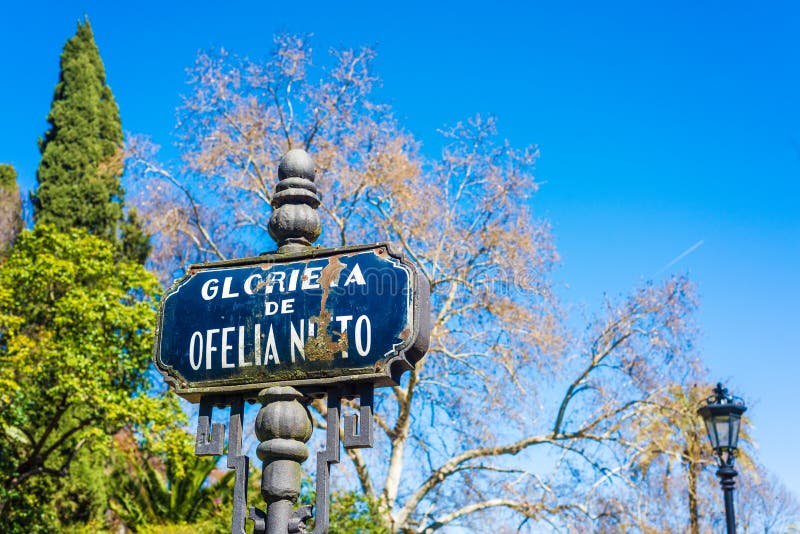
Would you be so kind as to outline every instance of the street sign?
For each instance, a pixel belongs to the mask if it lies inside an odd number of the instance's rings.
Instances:
[[[267,230],[278,246],[275,252],[256,257],[195,265],[165,293],[161,301],[156,328],[154,363],[171,387],[185,399],[200,404],[195,454],[220,456],[225,450],[225,425],[211,422],[213,408],[231,406],[228,430],[228,467],[235,470],[232,499],[231,534],[245,534],[246,519],[253,521],[253,534],[276,534],[306,531],[305,521],[312,516],[310,507],[293,508],[300,493],[301,464],[310,454],[305,444],[313,430],[308,408],[312,397],[326,396],[325,450],[317,452],[315,533],[328,533],[331,465],[339,462],[340,445],[347,449],[373,447],[372,425],[375,387],[397,385],[403,372],[412,369],[428,348],[431,326],[429,282],[412,263],[383,243],[325,249],[313,245],[322,232],[314,161],[303,149],[290,149],[280,160]],[[268,510],[247,505],[249,457],[242,454],[242,423],[245,399],[263,403],[255,422],[258,456],[262,461],[261,493]],[[357,413],[342,414],[342,398],[359,399]]]
[[[391,250],[387,243],[331,249],[312,248],[299,254],[274,254],[238,260],[195,265],[165,293],[161,303],[156,334],[155,359],[158,368],[180,395],[196,403],[203,395],[230,394],[254,395],[269,385],[301,386],[306,392],[321,391],[335,383],[370,382],[377,386],[393,384],[425,354],[429,338],[429,287],[426,277],[420,276],[413,264]]]

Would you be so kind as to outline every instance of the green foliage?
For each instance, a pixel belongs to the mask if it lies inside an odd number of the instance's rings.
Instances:
[[[172,394],[157,398],[150,396],[148,375],[158,283],[142,266],[149,252],[149,240],[132,210],[126,217],[120,178],[124,169],[122,154],[123,137],[117,105],[105,80],[105,72],[88,20],[78,24],[76,33],[64,46],[59,80],[47,119],[50,127],[40,142],[42,157],[37,173],[38,189],[32,197],[37,229],[22,233],[21,201],[13,167],[0,164],[0,260],[8,256],[0,268],[0,532],[74,531],[78,524],[90,529],[103,524],[110,491],[108,479],[113,434],[123,426],[132,430],[157,453],[171,458],[184,453],[179,444],[165,437],[186,419]]]
[[[126,219],[121,228],[121,237],[120,244],[122,257],[144,264],[150,252],[151,248],[150,240],[148,235],[142,231],[141,221],[135,209],[131,208]]]
[[[80,453],[88,447],[108,450],[113,432],[128,425],[152,442],[186,419],[172,394],[157,398],[148,395],[147,371],[152,349],[155,300],[159,289],[156,279],[139,264],[128,261],[115,261],[115,246],[80,229],[64,233],[41,223],[32,231],[22,231],[7,261],[0,268],[0,531],[11,532],[22,526],[24,531],[51,530],[47,522],[52,516],[52,493],[68,486],[71,466],[80,464]],[[85,497],[96,503],[103,496]]]
[[[119,181],[125,167],[122,158],[123,137],[118,108],[110,88],[106,84],[104,67],[88,20],[78,24],[76,34],[66,42],[61,57],[59,79],[47,119],[50,127],[40,142],[42,157],[37,173],[39,185],[33,199],[36,223],[51,224],[63,232],[74,227],[84,228],[90,233],[116,242],[125,224],[124,215],[123,189]],[[124,229],[135,243],[147,239],[138,226]],[[137,259],[134,255],[126,258]]]
[[[165,461],[163,457],[145,455],[137,448],[129,448],[117,463],[113,473],[114,487],[110,502],[111,508],[126,526],[140,532],[159,531],[159,527],[171,527],[173,532],[180,525],[193,525],[193,532],[209,532],[224,531],[230,520],[230,500],[234,471],[222,472],[216,468],[217,457],[196,457],[190,449],[184,454]],[[187,445],[191,442],[191,436],[180,430],[176,431]]]
[[[12,165],[6,164],[0,164],[0,186],[3,190],[14,189],[18,189],[17,183],[16,181],[17,175],[16,171]]]
[[[377,501],[366,496],[360,491],[350,490],[352,491],[335,491],[331,493],[329,534],[389,534],[389,530],[383,526],[382,520]],[[316,494],[313,483],[310,479],[304,479],[301,486],[300,505],[314,505]],[[314,526],[313,518],[309,523],[310,528]]]
[[[0,520],[0,530],[5,534],[47,533],[53,530],[47,526],[58,524],[58,517],[55,508],[47,504],[47,499],[52,497],[49,481],[43,478],[39,478],[29,481],[24,491],[6,491],[5,488],[0,488],[0,499],[4,500],[4,513]],[[6,454],[4,449],[1,454]]]
[[[381,526],[381,516],[378,510],[377,502],[366,497],[363,493],[356,491],[333,493],[331,505],[331,523],[330,534],[389,534],[389,530]]]
[[[61,479],[52,496],[52,505],[55,510],[59,522],[63,527],[67,525],[92,525],[96,528],[104,523],[103,513],[106,509],[109,496],[109,482],[107,465],[110,457],[111,447],[93,447],[92,450],[85,448],[80,450],[71,465],[67,476]]]
[[[7,256],[11,248],[16,237],[22,229],[23,225],[21,200],[19,188],[17,182],[17,173],[13,166],[6,164],[0,164],[0,261]]]

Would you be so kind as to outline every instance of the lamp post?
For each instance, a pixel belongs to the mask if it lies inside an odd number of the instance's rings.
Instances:
[[[720,479],[721,484],[724,494],[727,534],[735,534],[736,528],[733,495],[737,473],[733,466],[738,444],[738,439],[742,415],[747,409],[742,399],[729,395],[727,390],[719,382],[713,391],[714,395],[707,398],[704,405],[698,409],[698,414],[702,416],[713,448],[715,452],[718,466],[717,475]]]

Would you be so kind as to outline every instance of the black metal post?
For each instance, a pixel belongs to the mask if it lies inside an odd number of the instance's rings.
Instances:
[[[698,408],[698,414],[702,416],[719,466],[717,473],[723,490],[725,510],[727,534],[735,534],[736,530],[734,503],[735,478],[738,474],[733,467],[738,445],[738,438],[742,415],[747,409],[742,399],[729,395],[728,390],[719,382],[713,391],[714,395],[707,398],[704,404]]]
[[[251,510],[250,516],[256,524],[256,531],[262,534],[288,534],[292,532],[304,532],[306,528],[300,526],[297,520],[292,526],[293,506],[299,496],[302,473],[301,463],[308,458],[308,449],[304,443],[311,437],[312,427],[310,417],[305,406],[301,402],[305,397],[292,387],[273,386],[262,391],[259,397],[263,405],[257,416],[255,426],[256,435],[261,442],[257,448],[257,455],[263,462],[262,483],[261,488],[263,498],[267,504],[266,517],[255,509]],[[301,510],[300,514],[306,515],[305,511]]]
[[[734,498],[735,478],[737,474],[736,470],[730,465],[724,465],[717,470],[717,475],[720,479],[721,484],[724,494],[724,499],[726,519],[727,534],[735,534],[736,530],[734,502]]]

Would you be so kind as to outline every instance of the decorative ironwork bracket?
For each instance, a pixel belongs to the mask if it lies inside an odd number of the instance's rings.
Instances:
[[[198,456],[217,456],[223,454],[224,446],[224,441],[225,425],[221,423],[217,423],[211,424],[211,418],[214,404],[209,400],[203,400],[200,404],[198,421],[196,435],[196,441],[195,454]]]
[[[317,452],[317,473],[315,510],[317,514],[312,514],[312,506],[302,506],[295,510],[289,519],[287,533],[292,534],[307,534],[306,521],[315,516],[315,527],[312,534],[328,534],[330,515],[330,466],[340,462],[340,443],[346,449],[373,447],[372,416],[374,397],[374,384],[363,384],[351,389],[332,388],[327,390],[326,438],[325,449]],[[242,454],[242,442],[244,403],[243,397],[212,397],[202,399],[198,418],[195,454],[199,456],[218,456],[224,453],[225,424],[211,423],[213,408],[230,406],[230,415],[228,429],[228,451],[227,467],[235,470],[231,534],[245,534],[245,523],[248,518],[254,522],[253,534],[270,534],[267,513],[259,508],[247,506],[247,489],[249,473],[249,456]],[[341,399],[359,397],[360,406],[357,414],[341,416]],[[340,419],[343,419],[341,431],[340,436]]]
[[[235,471],[233,499],[233,508],[231,530],[231,534],[245,534],[245,529],[248,477],[249,479],[249,457],[241,454],[244,407],[244,401],[242,397],[236,398],[221,398],[203,399],[200,404],[200,410],[198,421],[195,454],[199,456],[218,456],[224,453],[224,443],[225,425],[221,423],[211,424],[211,417],[214,406],[222,407],[230,404],[230,414],[228,430],[228,452],[227,467]]]
[[[327,534],[329,529],[330,479],[330,465],[340,463],[340,434],[339,430],[341,403],[343,396],[342,390],[338,388],[327,389],[326,440],[325,449],[317,452],[317,459],[316,500],[315,505],[316,510],[314,534]],[[345,449],[360,448],[369,448],[373,446],[372,422],[372,413],[374,397],[374,384],[365,384],[357,387],[355,394],[360,398],[359,414],[345,415],[341,442]]]

